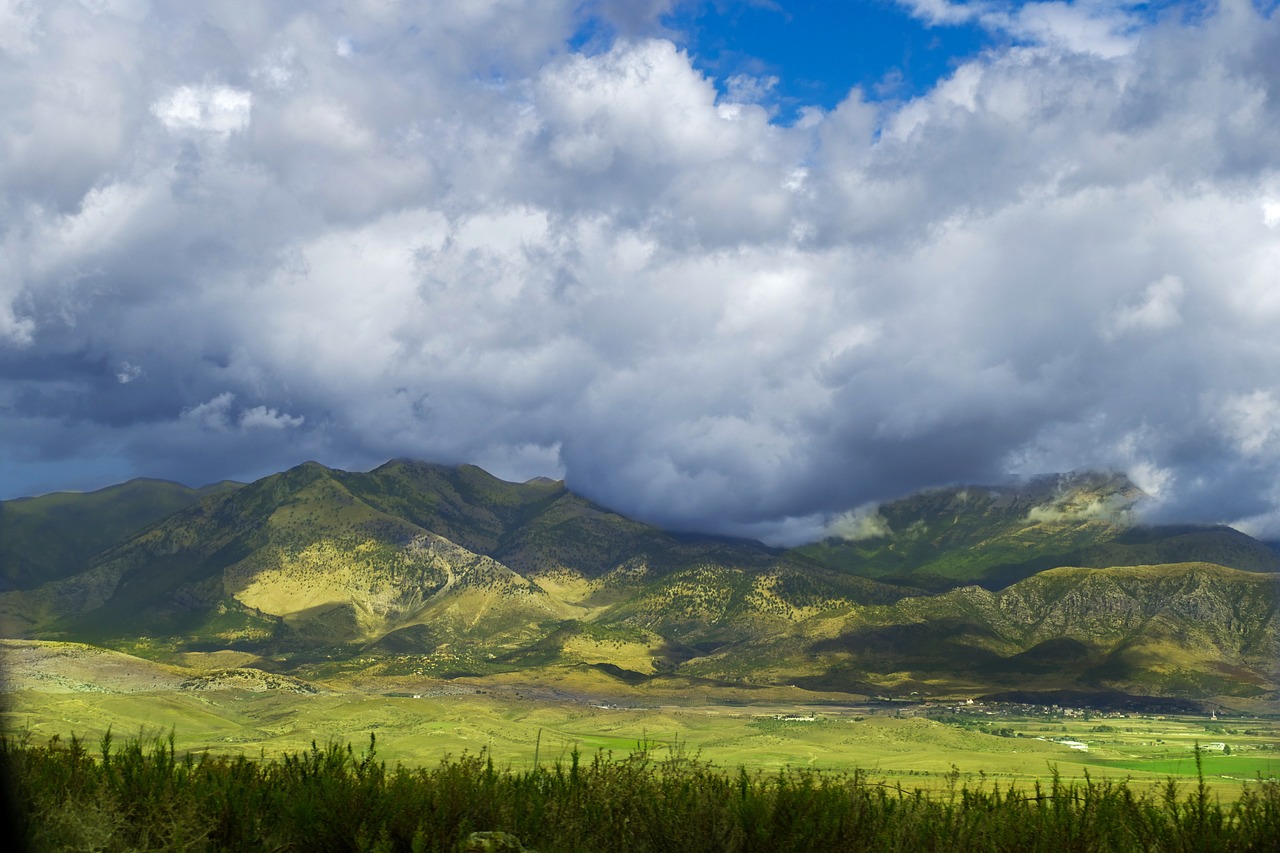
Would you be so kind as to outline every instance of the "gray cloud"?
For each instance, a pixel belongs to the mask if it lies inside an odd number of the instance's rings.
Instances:
[[[1228,4],[1198,23],[1164,20],[1137,28],[1125,12],[1046,5],[989,23],[1018,40],[964,64],[922,98],[875,103],[856,90],[834,110],[808,109],[794,126],[775,125],[764,108],[719,94],[658,23],[669,5],[504,2],[489,4],[204,4],[53,1],[0,7],[0,428],[5,494],[96,485],[133,473],[198,481],[258,475],[308,458],[359,468],[399,455],[478,463],[513,479],[552,473],[606,504],[671,526],[803,539],[849,508],[928,486],[1105,465],[1126,470],[1158,498],[1157,517],[1237,522],[1254,532],[1280,535],[1280,358],[1273,331],[1280,316],[1279,23],[1246,5]],[[566,47],[590,12],[616,37],[581,54]],[[959,7],[919,7],[919,15],[941,23]]]

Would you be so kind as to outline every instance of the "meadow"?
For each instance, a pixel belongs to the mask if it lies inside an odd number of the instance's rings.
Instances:
[[[2,730],[41,743],[73,736],[93,742],[109,731],[148,742],[172,731],[178,752],[265,759],[308,749],[313,742],[362,742],[376,734],[382,759],[423,767],[447,758],[483,753],[500,768],[520,771],[566,759],[571,753],[627,755],[643,743],[653,755],[677,749],[723,766],[775,771],[788,767],[863,774],[867,779],[930,789],[945,786],[955,772],[965,781],[1031,784],[1057,776],[1065,780],[1128,779],[1136,786],[1158,786],[1170,777],[1189,779],[1196,777],[1195,747],[1199,744],[1205,784],[1223,800],[1234,800],[1247,782],[1280,777],[1280,721],[1262,716],[1235,716],[1218,720],[1188,715],[1128,715],[999,706],[857,706],[787,701],[786,695],[748,704],[637,695],[615,697],[611,702],[532,695],[514,688],[441,684],[418,693],[353,691],[309,692],[223,689],[114,693],[20,691],[8,694]]]

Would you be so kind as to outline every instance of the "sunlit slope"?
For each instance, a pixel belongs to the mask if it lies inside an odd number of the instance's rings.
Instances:
[[[0,502],[0,590],[32,588],[82,571],[91,557],[105,549],[121,543],[132,535],[207,496],[234,490],[239,484],[221,483],[197,489],[162,480],[137,479],[89,493],[67,492]]]
[[[45,693],[127,693],[175,689],[192,674],[188,670],[81,643],[46,642],[25,640],[0,640],[0,660],[4,692],[35,691]]]
[[[922,588],[944,589],[974,582],[995,590],[1044,570],[1061,566],[1103,567],[1187,562],[1209,562],[1249,571],[1279,572],[1280,558],[1267,546],[1231,528],[1219,526],[1142,526],[1135,523],[1135,511],[1144,495],[1124,476],[1092,473],[1046,477],[1018,487],[971,487],[930,490],[853,515],[826,540],[799,548],[800,552],[832,568]]]
[[[974,585],[937,595],[906,598],[886,606],[855,607],[822,615],[729,654],[690,662],[688,672],[723,678],[741,677],[747,670],[773,680],[791,678],[801,686],[875,693],[990,691],[1000,687],[1049,691],[1083,687],[1154,695],[1280,697],[1278,605],[1280,601],[1280,577],[1199,563],[1107,568],[1062,568],[1046,571],[995,593]]]
[[[310,463],[193,506],[96,559],[88,572],[26,593],[30,629],[101,640],[137,637],[181,638],[188,647],[266,648],[369,642],[392,630],[429,618],[453,632],[491,628],[482,616],[488,610],[523,629],[530,623],[563,616],[542,590],[490,558],[478,555],[398,517],[383,513],[353,496],[328,468]]]
[[[657,578],[600,616],[600,622],[658,631],[668,637],[699,648],[712,648],[786,630],[788,626],[855,606],[881,604],[899,600],[906,594],[902,589],[836,572],[797,555],[788,555],[752,572],[712,562],[700,562]]]
[[[865,579],[850,577],[754,542],[671,535],[603,509],[549,480],[507,484],[470,465],[454,468],[398,460],[367,474],[340,473],[312,462],[197,503],[91,560],[87,570],[35,589],[0,595],[8,635],[77,639],[134,647],[141,638],[175,650],[232,649],[257,653],[366,649],[374,653],[455,655],[457,643],[469,644],[466,656],[500,666],[531,658],[597,659],[589,640],[562,627],[593,622],[655,633],[644,648],[682,660],[670,642],[736,633],[758,634],[776,622],[790,623],[851,600],[890,600],[902,594]],[[693,599],[721,596],[710,581],[746,591],[711,614],[688,606]],[[552,634],[575,637],[556,651]]]

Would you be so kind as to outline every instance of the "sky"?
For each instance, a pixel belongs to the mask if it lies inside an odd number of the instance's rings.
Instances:
[[[509,480],[547,475],[620,512],[670,527],[797,542],[819,537],[842,511],[926,488],[1094,468],[1123,471],[1148,493],[1151,519],[1224,523],[1280,539],[1280,15],[1246,0],[1207,5],[1078,2],[546,0],[207,0],[0,0],[0,498],[99,487],[139,475],[198,483],[251,479],[309,460],[361,471],[394,457],[477,464]]]

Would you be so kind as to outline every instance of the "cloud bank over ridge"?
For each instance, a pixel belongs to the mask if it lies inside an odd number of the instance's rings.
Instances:
[[[1091,467],[1125,469],[1170,518],[1239,523],[1251,532],[1280,532],[1280,20],[1245,3],[1131,23],[1125,6],[1038,3],[999,12],[1007,42],[963,63],[921,98],[881,102],[856,89],[834,109],[811,108],[784,125],[741,79],[722,93],[659,22],[669,4],[317,2],[184,4],[128,0],[0,1],[0,496],[99,485],[137,474],[194,482],[254,476],[311,458],[356,469],[396,456],[475,462],[513,480],[548,473],[617,510],[668,525],[795,540],[851,507],[928,486]],[[602,16],[614,38],[571,49],[586,14]],[[959,6],[915,3],[915,14],[942,27]]]

